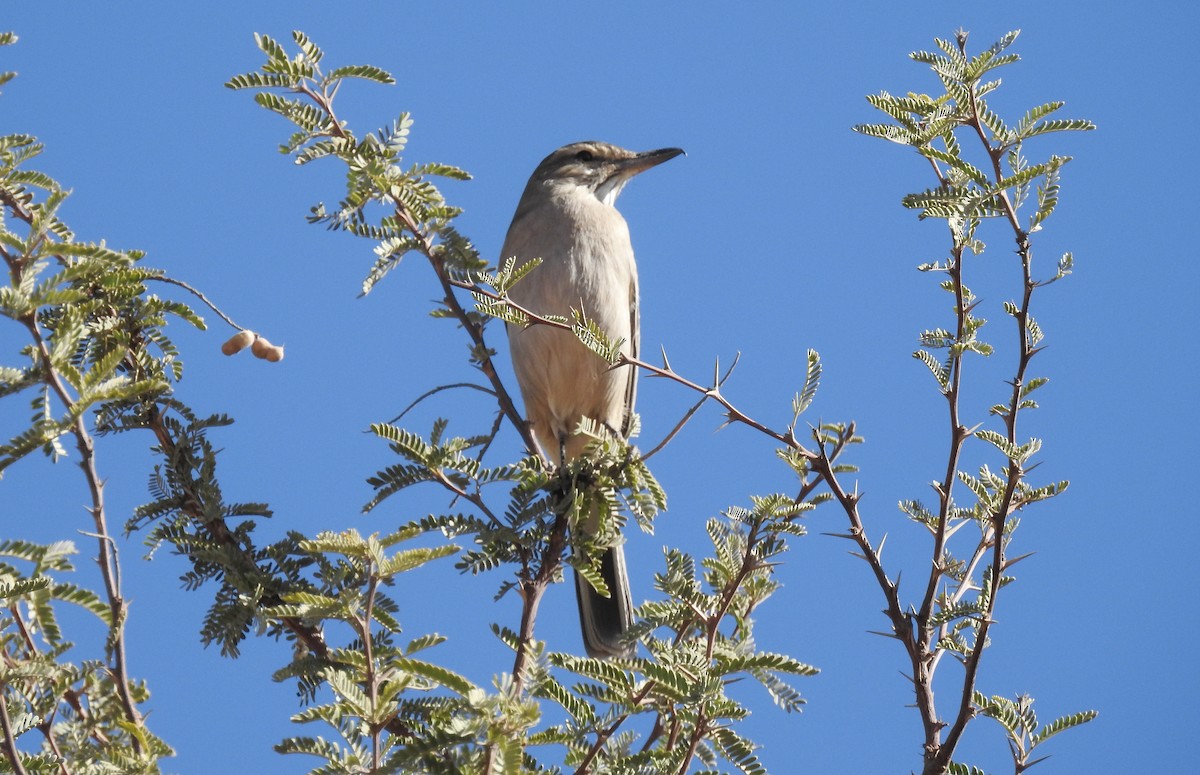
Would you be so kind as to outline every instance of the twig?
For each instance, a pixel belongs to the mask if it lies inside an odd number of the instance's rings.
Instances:
[[[682,429],[708,400],[708,396],[704,395],[700,400],[691,407],[669,433],[651,450],[642,456],[641,461],[645,461],[664,448]],[[722,386],[732,374],[740,358],[735,357],[732,363],[718,382],[718,386]],[[665,349],[663,353],[664,364],[667,364]]]
[[[127,722],[136,727],[143,727],[143,720],[130,691],[125,649],[124,630],[127,605],[121,593],[114,544],[108,534],[104,497],[104,483],[97,469],[94,442],[87,428],[84,411],[79,408],[62,377],[54,367],[50,350],[43,336],[35,312],[19,318],[30,335],[42,365],[43,381],[56,396],[73,419],[70,432],[74,437],[81,457],[80,462],[88,486],[91,502],[89,509],[98,541],[97,560],[105,589],[111,621],[109,641],[112,651],[110,669]],[[18,219],[30,226],[34,224],[33,214],[18,200],[6,191],[0,191],[0,199]],[[28,265],[6,254],[5,258],[14,281],[20,279]],[[143,748],[138,735],[130,734],[131,746],[138,756],[142,756]]]
[[[214,312],[225,322],[232,327],[238,330],[245,330],[244,327],[238,325],[225,313],[211,301],[206,297],[204,293],[187,283],[167,276],[164,274],[149,276],[147,279],[172,285],[182,288],[190,293],[197,298]]]
[[[494,391],[479,385],[472,383],[454,383],[436,387],[427,391],[415,399],[395,417],[388,421],[388,424],[393,424],[397,422],[420,403],[424,400],[444,390],[456,388],[469,388],[483,392],[495,396]]]
[[[2,690],[8,687],[5,683],[0,683],[0,731],[4,733],[3,748],[15,775],[27,775],[16,746],[16,741],[7,708],[7,701]]]
[[[534,439],[530,429],[503,383],[490,357],[482,326],[473,320],[459,301],[453,289],[457,284],[450,275],[443,258],[439,255],[431,235],[422,229],[407,206],[389,193],[388,197],[394,209],[397,221],[419,241],[421,253],[426,257],[434,271],[443,290],[443,303],[472,339],[474,350],[479,359],[479,367],[491,384],[502,411],[520,435],[530,455],[540,455],[540,450]],[[336,117],[332,103],[334,94],[325,94],[312,89],[304,82],[294,90],[312,100],[330,119],[329,136],[350,139],[351,135]]]
[[[720,392],[724,378],[715,379],[712,387],[705,387],[684,377],[676,372],[667,364],[661,367],[619,352],[614,367],[633,366],[651,375],[668,379],[705,396],[705,400],[714,400],[726,411],[727,422],[735,422],[746,425],[813,460],[820,456],[800,443],[792,433],[773,429],[741,411]],[[474,283],[451,279],[450,284],[504,304],[526,316],[530,325],[542,325],[567,331],[573,330],[569,323],[540,315],[511,300],[508,296],[499,294],[492,290]]]
[[[378,711],[378,677],[373,652],[373,645],[371,635],[371,624],[378,583],[374,562],[371,560],[369,569],[368,592],[363,615],[359,623],[364,652],[366,674],[365,679],[368,696],[368,710],[374,716]],[[373,720],[369,727],[372,745],[372,771],[377,771],[381,764],[381,730]]]

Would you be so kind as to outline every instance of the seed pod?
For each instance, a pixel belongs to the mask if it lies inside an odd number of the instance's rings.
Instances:
[[[234,355],[247,347],[254,341],[255,335],[252,331],[246,330],[242,330],[226,341],[221,347],[221,351],[227,356]]]
[[[258,336],[252,341],[251,350],[254,356],[261,359],[267,359],[270,352],[274,349],[274,345],[265,338],[266,337]]]
[[[268,349],[265,358],[268,362],[275,363],[284,359],[284,346],[273,346]]]

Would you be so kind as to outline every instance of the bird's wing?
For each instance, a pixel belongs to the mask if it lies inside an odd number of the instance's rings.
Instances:
[[[632,277],[630,285],[630,324],[629,355],[633,358],[638,358],[640,349],[640,319],[637,276]],[[623,436],[628,437],[632,429],[632,424],[637,388],[637,368],[633,366],[627,366],[627,382],[625,394],[625,408],[623,426],[621,430]]]

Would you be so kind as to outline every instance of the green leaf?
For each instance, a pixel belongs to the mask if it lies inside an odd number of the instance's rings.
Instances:
[[[36,577],[34,578],[20,578],[10,582],[0,582],[0,598],[5,599],[23,597],[39,590],[45,589],[52,583],[48,577]]]
[[[309,62],[314,65],[319,64],[324,55],[323,51],[312,42],[302,31],[294,30],[292,34],[293,39]]]
[[[1049,379],[1044,377],[1036,377],[1028,380],[1021,388],[1019,396],[1023,398],[1049,382]]]
[[[414,569],[434,560],[453,555],[458,553],[462,547],[452,544],[442,546],[414,549],[400,552],[386,560],[380,567],[378,571],[380,578],[390,578],[399,573]]]
[[[980,186],[985,187],[989,184],[989,179],[984,172],[957,155],[941,150],[929,145],[919,147],[918,152],[927,158],[934,159],[949,165],[960,172],[968,179]]]
[[[464,697],[473,691],[478,691],[478,687],[459,674],[435,664],[405,657],[396,659],[394,663],[396,669],[405,671],[425,678],[447,688]]]
[[[718,658],[715,672],[720,675],[726,675],[737,672],[760,670],[766,670],[804,676],[813,676],[820,672],[818,668],[800,662],[784,654],[762,652],[750,655],[739,655],[728,659]]]
[[[1097,128],[1093,122],[1081,119],[1061,119],[1040,122],[1031,126],[1019,135],[1022,140],[1052,132],[1069,131],[1090,131]]]
[[[288,56],[280,44],[265,34],[254,33],[254,38],[257,45],[270,59],[277,60],[286,60]]]
[[[719,748],[723,756],[736,766],[744,775],[766,775],[767,771],[753,753],[754,747],[752,743],[739,735],[730,728],[726,727],[720,727],[712,730],[712,738]]]
[[[391,74],[380,68],[369,65],[356,65],[336,68],[328,73],[326,77],[327,83],[344,78],[360,78],[388,85],[394,84],[395,80]]]
[[[573,694],[552,678],[548,678],[537,687],[534,694],[552,700],[562,706],[576,722],[587,725],[593,723],[596,717],[594,707],[588,702]]]
[[[573,309],[572,313],[575,320],[572,330],[579,341],[610,364],[616,365],[621,355],[621,349],[625,340],[621,339],[612,340],[598,325],[594,320],[586,318],[582,312]]]
[[[252,88],[291,88],[298,84],[297,78],[284,74],[272,73],[252,72],[233,76],[224,84],[227,89],[238,90]]]
[[[924,350],[918,350],[913,353],[913,357],[923,362],[934,376],[938,383],[939,387],[943,393],[947,390],[950,378],[950,369],[937,360],[932,354]]]
[[[801,391],[797,393],[793,401],[794,422],[811,404],[815,397],[819,384],[822,371],[818,351],[808,348],[806,358],[807,362],[805,379]]]
[[[861,124],[853,126],[853,131],[871,137],[877,138],[904,145],[914,145],[914,133],[894,124]]]
[[[1042,727],[1032,739],[1033,745],[1038,745],[1053,736],[1063,731],[1089,722],[1098,716],[1098,711],[1090,710],[1061,717]]]

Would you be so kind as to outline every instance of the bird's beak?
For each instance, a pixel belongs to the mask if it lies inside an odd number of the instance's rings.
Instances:
[[[620,167],[623,174],[630,177],[667,161],[677,156],[685,154],[685,150],[678,148],[664,148],[640,153],[620,163]]]

